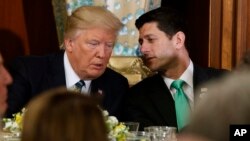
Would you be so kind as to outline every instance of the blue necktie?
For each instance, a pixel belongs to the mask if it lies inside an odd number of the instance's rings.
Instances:
[[[187,126],[190,110],[188,99],[183,90],[182,87],[184,83],[184,81],[179,79],[180,80],[176,80],[171,84],[171,88],[172,87],[176,89],[176,93],[174,95],[175,104],[176,114],[178,128],[179,132],[186,124]]]
[[[76,93],[77,92],[81,93],[82,87],[85,86],[85,82],[82,80],[78,81],[74,86],[73,89]]]

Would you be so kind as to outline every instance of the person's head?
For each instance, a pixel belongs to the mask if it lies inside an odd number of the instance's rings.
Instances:
[[[97,103],[93,97],[89,97],[84,95],[73,92],[70,92],[63,88],[61,89],[56,89],[49,91],[45,92],[34,99],[28,104],[27,109],[24,116],[22,135],[21,140],[24,141],[107,141],[107,131],[102,111],[98,108]]]
[[[4,61],[0,52],[0,116],[3,115],[7,108],[7,101],[6,103],[7,97],[7,86],[12,83],[12,78],[11,76],[4,66]]]
[[[207,93],[203,94],[201,101],[197,104],[193,114],[191,118],[190,124],[184,129],[182,134],[186,135],[190,135],[193,137],[197,137],[213,141],[228,141],[230,136],[229,131],[230,133],[230,126],[235,124],[240,125],[250,125],[250,101],[249,103],[250,95],[250,86],[249,88],[250,81],[250,77],[249,72],[243,71],[245,72],[235,72],[224,78],[220,80],[215,80],[207,84],[206,83]],[[185,141],[184,139],[179,141]]]
[[[105,70],[112,53],[113,48],[115,44],[118,33],[122,26],[122,24],[118,18],[108,10],[106,8],[97,6],[82,6],[74,11],[71,16],[68,17],[67,22],[65,27],[64,38],[64,44],[63,48],[65,49],[69,59],[70,64],[79,77],[83,79],[94,79],[100,76]]]
[[[143,54],[145,64],[153,71],[165,70],[174,65],[178,62],[178,58],[185,58],[185,59],[189,58],[187,52],[185,43],[186,35],[186,24],[184,19],[181,14],[177,11],[169,7],[161,7],[150,11],[144,14],[137,19],[135,24],[139,31],[139,40],[141,53]]]

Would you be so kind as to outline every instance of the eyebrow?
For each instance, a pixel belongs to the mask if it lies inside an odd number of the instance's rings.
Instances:
[[[148,34],[142,37],[145,38],[156,37],[156,35],[152,34]]]

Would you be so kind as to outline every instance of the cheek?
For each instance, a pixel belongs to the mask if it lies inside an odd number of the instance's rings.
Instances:
[[[109,60],[112,54],[112,51],[108,51],[105,56],[105,59],[108,60]]]
[[[159,54],[160,54],[167,57],[168,56],[174,55],[175,53],[175,48],[172,44],[172,42],[166,41],[162,42],[160,42],[158,48],[156,48],[156,49],[158,53]]]
[[[174,56],[175,56],[175,52],[173,50],[166,47],[165,48],[159,49],[157,50],[156,55],[159,59],[163,61],[164,60],[168,60]]]

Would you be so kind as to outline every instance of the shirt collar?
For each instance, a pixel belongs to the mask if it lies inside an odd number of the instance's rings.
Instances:
[[[67,55],[65,51],[64,56],[64,66],[65,72],[66,84],[66,88],[70,88],[74,85],[79,81],[80,81],[80,77],[76,74],[72,67],[70,63]],[[85,89],[83,89],[81,90],[85,93],[89,93],[90,91],[91,80],[84,80],[85,84]]]
[[[69,88],[74,85],[74,84],[80,80],[79,76],[76,74],[72,67],[70,63],[67,55],[65,51],[64,54],[64,67],[65,71],[66,83],[66,87]]]
[[[180,77],[179,79],[184,80],[189,86],[193,88],[193,62],[190,60],[189,66],[187,68]],[[171,79],[163,76],[163,78],[165,82],[166,83],[168,88],[170,89],[170,87],[172,83],[174,80],[175,79]]]

